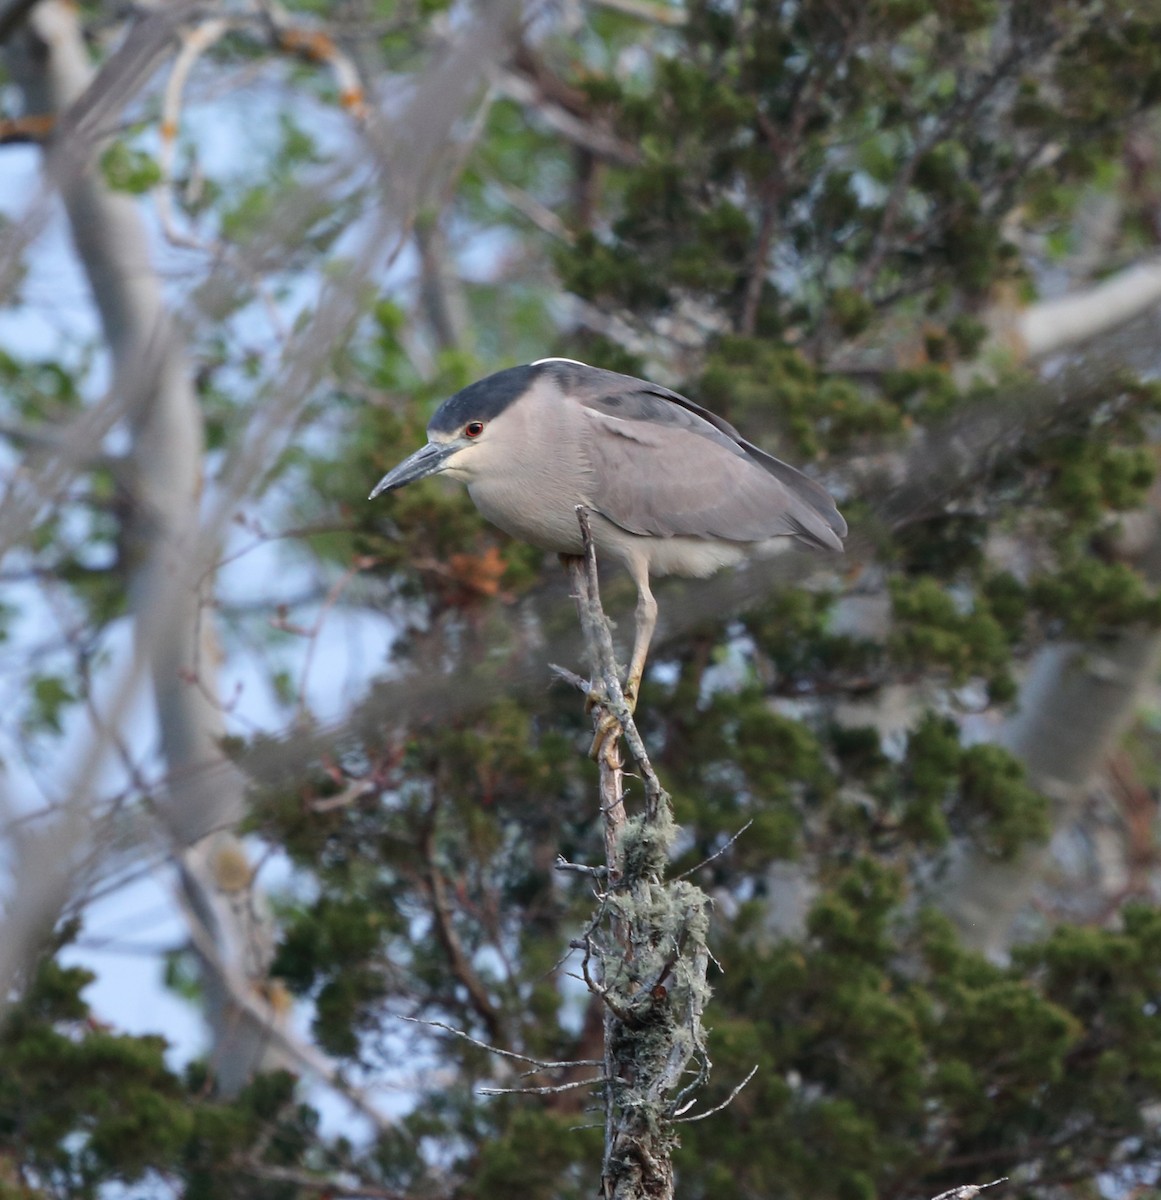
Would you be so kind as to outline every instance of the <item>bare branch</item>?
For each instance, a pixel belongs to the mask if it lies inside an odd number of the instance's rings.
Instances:
[[[455,1027],[437,1020],[408,1016],[400,1014],[398,1019],[408,1022],[442,1030],[493,1055],[532,1065],[533,1070],[526,1074],[532,1074],[547,1070],[574,1068],[580,1066],[602,1066],[602,1060],[577,1060],[551,1061],[541,1060],[525,1055],[482,1041]]]
[[[177,229],[174,218],[173,189],[173,169],[184,89],[190,73],[198,59],[204,54],[233,27],[234,22],[222,17],[217,17],[182,32],[180,50],[173,63],[163,94],[159,132],[160,146],[158,161],[160,180],[155,192],[159,217],[166,237],[175,244],[200,249],[209,249],[200,240]]]
[[[289,1183],[297,1187],[325,1193],[327,1199],[343,1197],[352,1200],[410,1200],[410,1193],[363,1183],[329,1175],[315,1175],[307,1171],[244,1159],[231,1164],[241,1173],[272,1182]]]
[[[659,3],[653,3],[648,0],[589,0],[590,3],[653,23],[673,27],[679,27],[687,22],[686,12],[680,8]]]
[[[755,1065],[746,1076],[731,1092],[727,1098],[715,1107],[697,1115],[689,1116],[674,1116],[675,1123],[690,1123],[702,1120],[726,1109],[753,1078],[759,1069],[758,1065]]]
[[[597,1086],[604,1082],[604,1076],[598,1075],[588,1079],[571,1081],[562,1084],[514,1088],[496,1088],[484,1087],[478,1089],[479,1094],[492,1096],[497,1095],[548,1095]]]
[[[1002,1177],[982,1185],[965,1185],[946,1191],[933,1198],[935,1200],[973,1200],[983,1190],[1008,1181],[1008,1177]]]
[[[299,1039],[287,1026],[285,1006],[275,997],[265,996],[253,989],[251,981],[220,957],[213,933],[202,923],[199,913],[188,906],[188,894],[184,891],[180,897],[190,916],[189,930],[199,957],[211,966],[221,984],[229,993],[236,1011],[266,1039],[279,1048],[289,1060],[310,1072],[349,1101],[381,1131],[392,1128],[396,1123],[379,1109],[365,1090],[354,1085],[342,1077],[337,1067],[315,1048]]]
[[[177,0],[146,12],[132,27],[121,45],[110,55],[100,71],[93,74],[86,50],[76,51],[69,28],[76,16],[54,0],[42,0],[35,10],[36,21],[61,41],[57,52],[66,54],[70,80],[86,80],[79,89],[72,87],[64,100],[68,110],[58,112],[50,153],[46,156],[43,185],[21,217],[8,224],[0,241],[0,297],[7,295],[19,277],[22,252],[40,232],[53,210],[47,199],[55,187],[63,187],[83,174],[98,145],[114,126],[116,118],[145,85],[168,50],[176,31],[201,5],[201,0]],[[8,52],[10,67],[19,80],[28,81],[30,71],[35,72],[36,59],[26,44]]]
[[[483,1021],[494,1040],[501,1040],[503,1033],[500,1013],[479,976],[467,956],[453,924],[446,882],[435,861],[434,826],[433,820],[425,835],[424,854],[426,865],[424,878],[428,888],[437,937],[447,956],[452,974],[466,990],[472,1007]]]
[[[1127,323],[1161,302],[1161,257],[1137,264],[1083,291],[1032,305],[1018,314],[1014,323],[1015,339],[1026,357],[1036,359],[1076,346]]]
[[[550,128],[570,142],[582,147],[599,158],[623,165],[634,165],[641,157],[636,148],[594,123],[586,120],[570,111],[559,103],[545,96],[533,81],[510,70],[498,72],[496,83],[501,94],[536,113]]]
[[[562,872],[571,872],[581,874],[600,879],[606,879],[608,875],[608,866],[597,867],[573,863],[564,859],[562,855],[558,855],[554,865],[555,869]]]
[[[216,656],[202,644],[211,627],[200,619],[201,591],[239,499],[265,477],[325,364],[362,311],[363,285],[393,239],[397,253],[420,206],[437,186],[450,130],[505,47],[514,3],[490,3],[421,79],[408,109],[371,131],[371,143],[386,175],[377,212],[345,278],[331,280],[319,303],[319,319],[288,346],[284,369],[229,458],[204,520],[201,511],[200,411],[193,396],[176,327],[168,320],[130,197],[106,194],[99,173],[85,171],[112,120],[146,79],[198,4],[176,2],[141,19],[95,78],[70,5],[44,0],[33,13],[44,39],[61,58],[50,87],[32,55],[14,55],[34,109],[62,113],[46,167],[46,187],[60,186],[115,355],[117,387],[107,400],[87,412],[44,460],[25,468],[3,511],[5,537],[20,538],[45,502],[59,496],[117,420],[129,416],[140,465],[135,516],[147,547],[135,595],[135,654],[103,715],[105,728],[119,729],[146,673],[154,680],[171,790],[163,806],[170,839],[178,846],[198,843],[182,854],[184,897],[200,931],[199,952],[212,946],[216,956],[202,955],[222,1008],[220,1062],[244,1076],[253,1062],[247,1054],[225,1049],[232,1031],[250,1028],[263,1046],[288,1047],[267,1028],[270,1014],[253,1000],[264,984],[259,970],[248,986],[237,981],[261,960],[252,923],[226,952],[213,941],[256,911],[249,890],[217,890],[215,870],[232,856],[216,831],[241,813],[240,774],[220,753],[221,707],[207,673]],[[110,742],[98,731],[80,756],[70,801],[18,859],[19,921],[8,927],[0,955],[0,994],[5,995],[84,877],[81,869],[102,844],[91,809],[92,786]],[[24,247],[51,210],[42,194],[25,219],[6,227],[0,252],[0,281],[16,269]]]
[[[571,245],[574,240],[573,234],[565,223],[554,211],[543,204],[534,196],[522,189],[499,179],[489,181],[489,186],[500,194],[509,205],[526,218],[538,229],[556,239]]]
[[[752,817],[715,852],[687,871],[675,877],[678,881],[684,879],[700,870],[725,854],[730,848],[755,822]]]
[[[353,60],[341,50],[332,37],[320,28],[310,28],[299,23],[275,0],[260,0],[262,9],[273,30],[275,44],[279,49],[297,55],[305,61],[329,67],[335,79],[340,105],[357,120],[362,121],[369,115],[363,84]]]
[[[35,143],[44,143],[55,129],[55,117],[39,115],[0,119],[0,145]]]
[[[292,54],[308,62],[328,66],[334,75],[341,105],[358,121],[364,121],[369,113],[363,86],[354,63],[324,31],[295,24],[284,10],[272,0],[262,0],[259,13],[237,13],[229,17],[216,16],[181,31],[180,38],[181,47],[171,69],[163,95],[160,129],[161,150],[159,154],[160,182],[155,191],[159,214],[166,237],[175,244],[201,250],[221,250],[220,246],[205,244],[176,227],[172,195],[174,158],[185,86],[196,62],[230,31],[247,31],[256,35],[279,51]]]

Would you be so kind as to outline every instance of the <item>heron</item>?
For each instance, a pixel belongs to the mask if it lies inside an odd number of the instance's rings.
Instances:
[[[443,402],[429,421],[427,443],[385,475],[370,494],[371,499],[437,473],[464,483],[479,513],[500,529],[539,548],[570,557],[585,552],[576,509],[587,509],[596,554],[624,564],[637,588],[636,631],[624,691],[631,708],[636,702],[658,614],[650,578],[669,574],[702,578],[754,555],[770,554],[790,543],[841,553],[848,527],[829,492],[816,481],[746,440],[731,424],[681,394],[648,381],[565,358],[546,358],[499,371],[462,389]]]

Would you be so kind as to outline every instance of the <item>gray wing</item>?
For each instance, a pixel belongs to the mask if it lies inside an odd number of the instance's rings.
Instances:
[[[745,441],[730,424],[678,394],[627,376],[587,367],[582,377],[559,381],[582,406],[594,490],[593,503],[604,516],[631,532],[655,536],[694,535],[748,543],[787,535],[821,548],[840,552],[847,527],[826,490],[800,472]]]

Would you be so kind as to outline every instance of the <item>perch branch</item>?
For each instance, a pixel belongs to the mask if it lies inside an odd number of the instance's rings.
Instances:
[[[585,553],[568,561],[593,681],[557,667],[556,674],[585,692],[593,717],[607,873],[598,911],[581,941],[583,980],[602,1007],[604,1042],[603,1077],[590,1081],[603,1087],[605,1135],[600,1194],[607,1200],[671,1200],[675,1191],[672,1152],[676,1144],[674,1114],[710,1071],[701,1016],[708,994],[708,897],[688,881],[664,879],[675,831],[669,799],[651,766],[619,678],[611,630],[600,600],[596,553],[588,511],[580,506],[576,511]],[[644,784],[643,812],[630,818],[626,812],[620,744],[625,741]],[[680,1087],[695,1060],[695,1083]]]

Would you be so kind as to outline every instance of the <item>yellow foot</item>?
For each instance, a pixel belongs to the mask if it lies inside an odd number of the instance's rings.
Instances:
[[[589,751],[589,757],[596,761],[600,760],[602,753],[613,731],[621,729],[620,722],[613,713],[606,711],[597,724]],[[630,715],[635,712],[640,686],[640,678],[629,677],[626,682],[622,691]],[[585,712],[588,716],[597,708],[607,703],[609,699],[603,689],[593,686],[587,694],[585,701]]]
[[[620,732],[620,723],[612,713],[606,711],[601,717],[596,726],[592,742],[588,751],[589,757],[595,761],[600,761],[611,735],[616,731]]]

